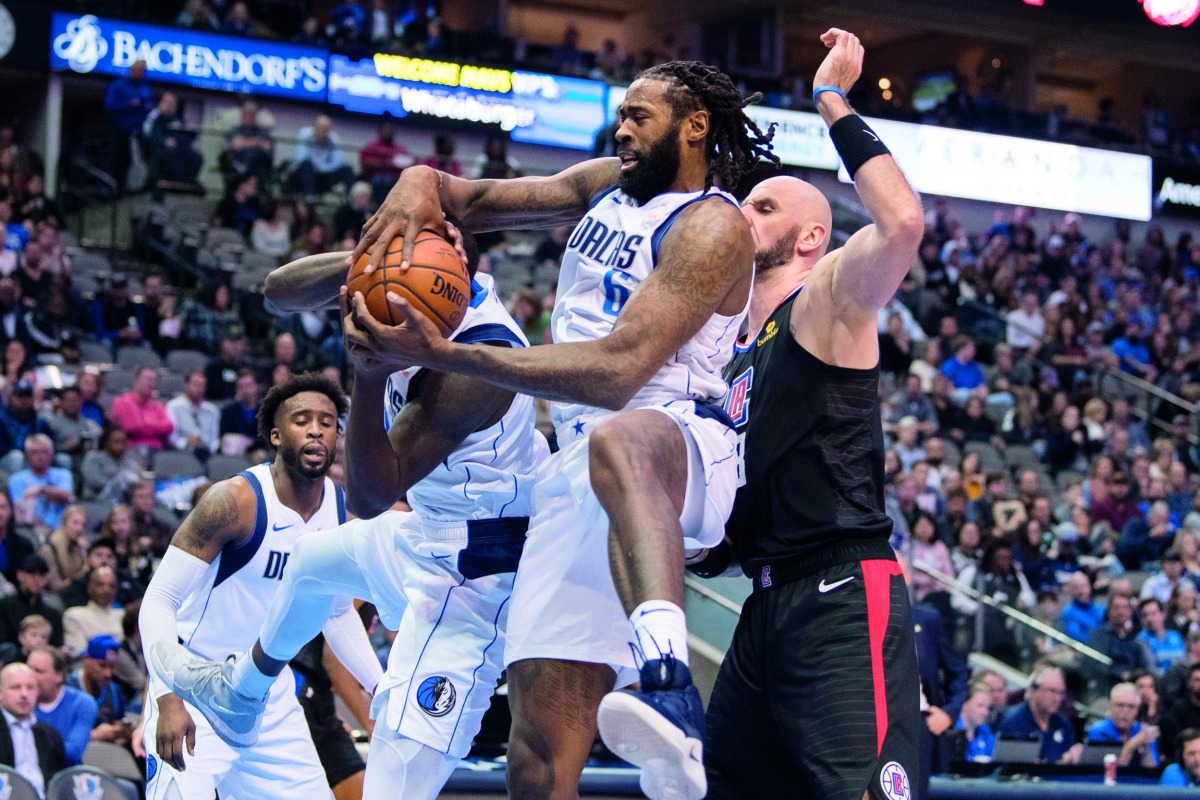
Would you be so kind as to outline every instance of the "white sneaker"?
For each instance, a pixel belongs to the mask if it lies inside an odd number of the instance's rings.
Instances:
[[[222,739],[232,746],[242,748],[253,746],[257,742],[265,701],[245,697],[234,689],[232,683],[233,655],[222,662],[215,662],[200,657],[178,643],[163,641],[151,647],[150,658],[154,669],[176,695],[199,710]]]

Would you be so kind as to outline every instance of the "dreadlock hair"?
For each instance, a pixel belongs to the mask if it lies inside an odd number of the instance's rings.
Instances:
[[[762,99],[761,92],[744,98],[729,77],[716,68],[697,61],[672,61],[643,70],[637,78],[662,81],[673,84],[667,94],[675,120],[702,108],[710,113],[710,128],[706,143],[708,172],[706,188],[710,187],[715,179],[722,189],[732,191],[741,177],[752,169],[760,159],[769,160],[778,169],[781,164],[779,157],[773,153],[771,144],[776,126],[773,122],[765,133],[744,112],[744,107]]]
[[[261,402],[257,416],[258,433],[262,439],[269,442],[271,429],[275,428],[275,417],[282,404],[296,395],[305,392],[314,392],[326,395],[334,405],[339,419],[347,413],[349,406],[344,391],[336,382],[320,373],[314,372],[305,372],[291,377],[268,391]]]

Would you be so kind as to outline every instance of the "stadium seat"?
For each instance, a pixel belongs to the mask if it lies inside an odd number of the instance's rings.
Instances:
[[[46,800],[78,800],[82,798],[89,800],[138,800],[138,793],[135,786],[132,793],[113,776],[102,770],[92,766],[81,765],[64,770],[55,775],[46,788]]]
[[[81,358],[83,362],[92,365],[99,365],[112,363],[112,355],[109,347],[105,342],[85,341],[80,341]]]
[[[140,782],[143,778],[142,772],[132,755],[126,748],[113,743],[98,741],[91,741],[83,752],[83,764],[100,769],[114,777]]]
[[[164,402],[178,395],[182,392],[185,380],[185,373],[168,370],[161,370],[160,375],[158,391],[158,395]]]
[[[41,800],[34,786],[24,777],[15,771],[12,767],[5,765],[0,765],[0,796],[10,800]]]
[[[207,466],[207,477],[214,482],[227,479],[250,467],[250,463],[242,456],[217,455],[210,456]]]
[[[132,347],[128,346],[118,349],[116,362],[119,369],[135,371],[143,367],[147,366],[157,369],[162,366],[162,358],[153,350],[146,347]]]
[[[1044,469],[1044,466],[1033,449],[1027,445],[1009,445],[1004,451],[1003,456],[1005,463],[1015,470],[1029,468]]]
[[[111,503],[96,501],[85,501],[78,502],[84,508],[86,516],[86,526],[89,531],[97,531],[113,508]]]
[[[191,478],[205,475],[204,465],[191,453],[167,450],[162,450],[155,455],[153,467],[156,477],[161,480],[174,477]]]
[[[210,359],[209,355],[199,351],[191,350],[174,350],[167,354],[165,363],[168,370],[183,376],[192,371],[205,369]]]
[[[116,396],[122,394],[131,390],[136,376],[132,368],[118,368],[110,372],[105,375],[104,390],[105,394]]]
[[[206,234],[204,240],[204,247],[215,252],[226,250],[246,250],[246,240],[239,231],[227,228],[212,228]]]
[[[968,442],[963,449],[967,453],[976,453],[980,456],[981,468],[985,473],[994,472],[1001,472],[1005,470],[1004,461],[998,451],[991,444],[982,442]]]
[[[960,467],[962,459],[962,453],[959,447],[952,439],[946,436],[941,437],[944,448],[944,464],[949,467],[956,469]]]

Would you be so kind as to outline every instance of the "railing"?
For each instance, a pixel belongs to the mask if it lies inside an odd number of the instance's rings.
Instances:
[[[77,239],[82,240],[87,229],[87,219],[89,210],[96,206],[107,206],[110,232],[108,247],[114,250],[117,246],[118,211],[120,188],[119,183],[113,176],[90,163],[81,157],[77,156],[72,159],[73,169],[105,187],[106,193],[102,195],[89,188],[62,181],[59,189],[60,195],[75,198],[79,203]]]

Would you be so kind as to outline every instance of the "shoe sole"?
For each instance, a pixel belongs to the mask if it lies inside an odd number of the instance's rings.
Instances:
[[[706,796],[707,786],[702,760],[703,744],[692,738],[654,709],[630,694],[615,691],[602,699],[598,714],[599,733],[606,745],[618,756],[641,769],[640,785],[644,793],[652,800],[701,800]]]
[[[194,697],[190,699],[183,696],[191,692],[180,692],[173,682],[174,673],[166,669],[159,654],[159,647],[151,647],[150,656],[153,667],[171,690],[199,711],[209,723],[220,738],[232,747],[247,748],[256,744],[259,737],[259,729],[257,725],[248,733],[240,733],[233,730],[215,710],[211,710],[206,702],[197,702],[198,698]]]

